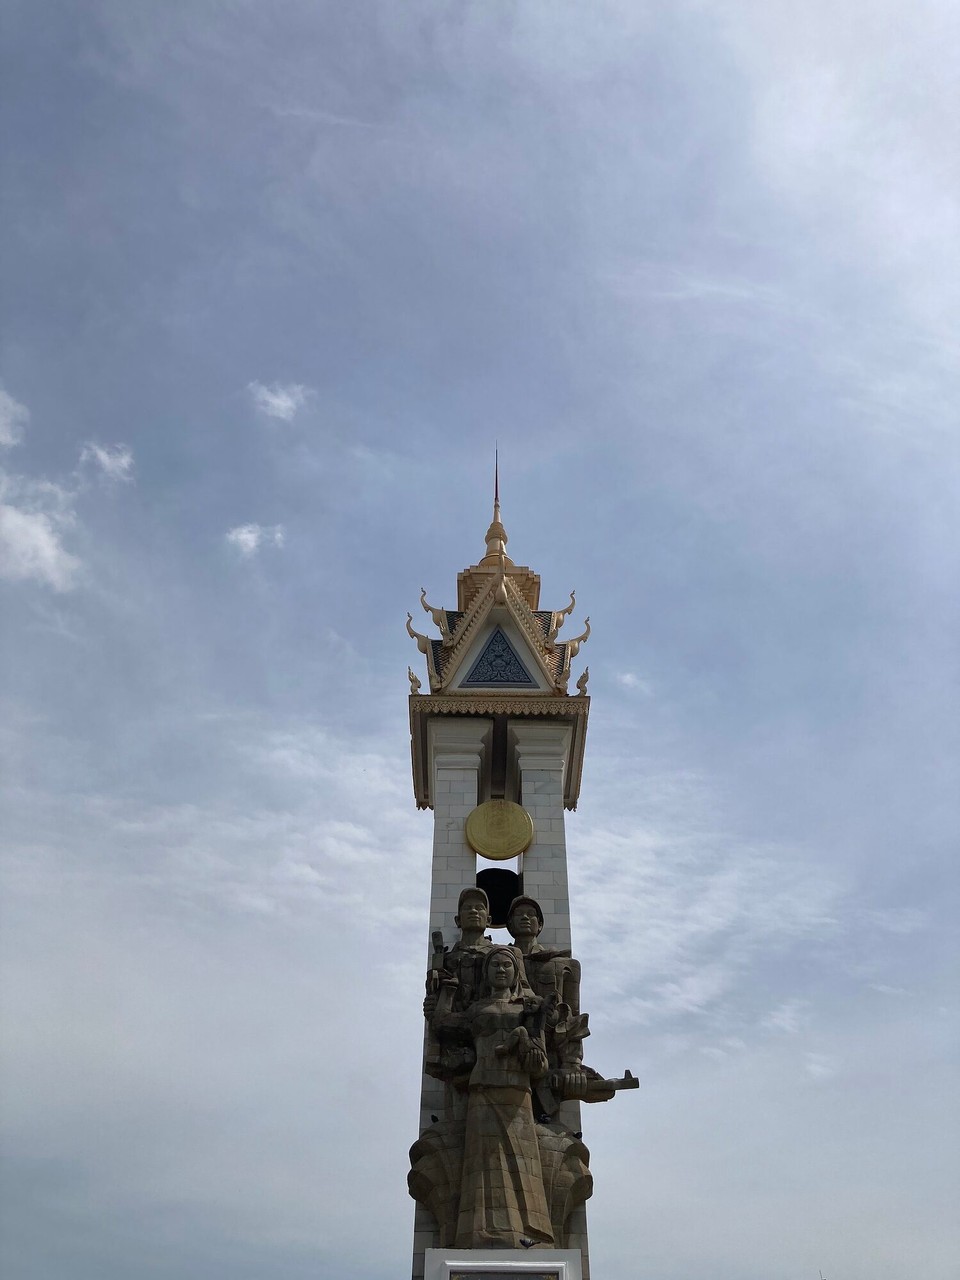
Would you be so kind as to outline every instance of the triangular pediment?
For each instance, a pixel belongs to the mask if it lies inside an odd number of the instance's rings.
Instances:
[[[454,646],[443,680],[443,689],[469,691],[498,689],[535,692],[552,689],[554,685],[551,675],[537,646],[526,633],[513,609],[507,605],[495,604],[492,593],[480,605],[472,627],[468,625],[469,619],[465,617],[460,629],[462,639]]]
[[[497,625],[490,634],[479,654],[472,663],[460,684],[463,689],[501,688],[537,690],[540,685],[527,669],[514,646],[501,626]]]

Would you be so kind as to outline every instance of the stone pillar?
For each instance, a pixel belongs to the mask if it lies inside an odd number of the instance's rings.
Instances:
[[[492,729],[492,721],[481,717],[446,717],[431,722],[428,732],[429,765],[433,775],[434,827],[430,916],[430,930],[442,929],[448,946],[459,936],[454,923],[459,895],[463,888],[476,884],[476,855],[467,845],[464,832],[466,816],[478,805],[484,760]]]
[[[485,754],[492,729],[492,721],[481,717],[444,717],[431,722],[428,728],[428,766],[432,772],[432,792],[434,800],[434,829],[429,930],[441,929],[448,947],[458,938],[455,920],[459,895],[463,889],[476,883],[476,856],[466,843],[464,831],[466,817],[478,805]],[[424,1274],[425,1249],[439,1247],[440,1241],[432,1214],[417,1204],[415,1216],[412,1280],[421,1280]],[[445,1101],[443,1083],[424,1074],[421,1095],[420,1134],[431,1125],[431,1115],[443,1115]],[[425,973],[431,950],[429,936]]]
[[[531,848],[522,856],[520,868],[524,893],[536,899],[544,912],[544,926],[539,939],[544,947],[571,948],[571,937],[565,837],[564,778],[573,733],[568,725],[516,718],[508,723],[509,739],[515,755],[521,803],[534,820],[535,836]],[[571,1216],[569,1246],[582,1254],[582,1280],[589,1280],[589,1260],[585,1206],[580,1206]],[[573,1132],[581,1132],[580,1103],[565,1102],[558,1117]]]
[[[569,948],[571,944],[563,798],[564,773],[572,734],[569,726],[530,720],[511,720],[508,727],[511,744],[516,758],[519,781],[520,802],[534,820],[535,836],[532,846],[521,858],[523,892],[540,901],[546,921],[539,941],[545,946]]]

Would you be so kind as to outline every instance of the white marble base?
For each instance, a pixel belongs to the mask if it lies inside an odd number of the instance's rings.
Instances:
[[[493,1280],[567,1280],[582,1280],[581,1254],[579,1250],[536,1249],[524,1250],[494,1249],[451,1249],[426,1249],[424,1280]]]

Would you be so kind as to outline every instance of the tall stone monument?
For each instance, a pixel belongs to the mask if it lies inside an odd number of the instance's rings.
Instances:
[[[564,813],[577,805],[589,708],[586,670],[568,694],[571,663],[590,634],[589,618],[575,639],[558,638],[576,600],[559,610],[541,610],[539,575],[508,558],[497,483],[484,557],[458,575],[457,609],[435,608],[421,591],[421,604],[435,630],[433,636],[417,632],[408,613],[407,629],[425,658],[429,693],[409,669],[413,779],[417,806],[434,810],[429,956],[423,1010],[426,1023],[419,1137],[410,1150],[409,1190],[416,1203],[412,1280],[507,1280],[590,1280],[585,1203],[592,1191],[588,1152],[581,1138],[580,1103],[609,1100],[620,1089],[637,1087],[633,1075],[608,1080],[582,1060],[588,1021],[580,1006],[580,966],[571,953]],[[506,930],[496,942],[488,930]]]

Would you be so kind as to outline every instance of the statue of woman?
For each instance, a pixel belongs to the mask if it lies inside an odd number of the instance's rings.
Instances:
[[[485,957],[480,997],[463,1016],[476,1053],[476,1063],[469,1077],[464,1146],[455,1246],[470,1248],[517,1248],[532,1241],[548,1248],[555,1244],[546,1197],[531,1096],[532,1084],[549,1070],[542,1025],[542,1000],[527,993],[515,950],[496,946]]]
[[[452,1097],[443,1119],[436,1117],[410,1150],[409,1193],[436,1217],[442,1245],[469,1248],[566,1247],[570,1213],[592,1193],[587,1151],[578,1137],[558,1123],[535,1123],[532,1094],[535,1085],[544,1085],[550,1069],[545,1039],[554,1011],[555,995],[546,1000],[532,993],[522,974],[523,958],[515,947],[493,946],[484,955],[476,997],[465,1011],[432,1009],[431,1030],[446,1053],[462,1047],[472,1063],[448,1092]],[[466,1105],[452,1100],[466,1093]]]

